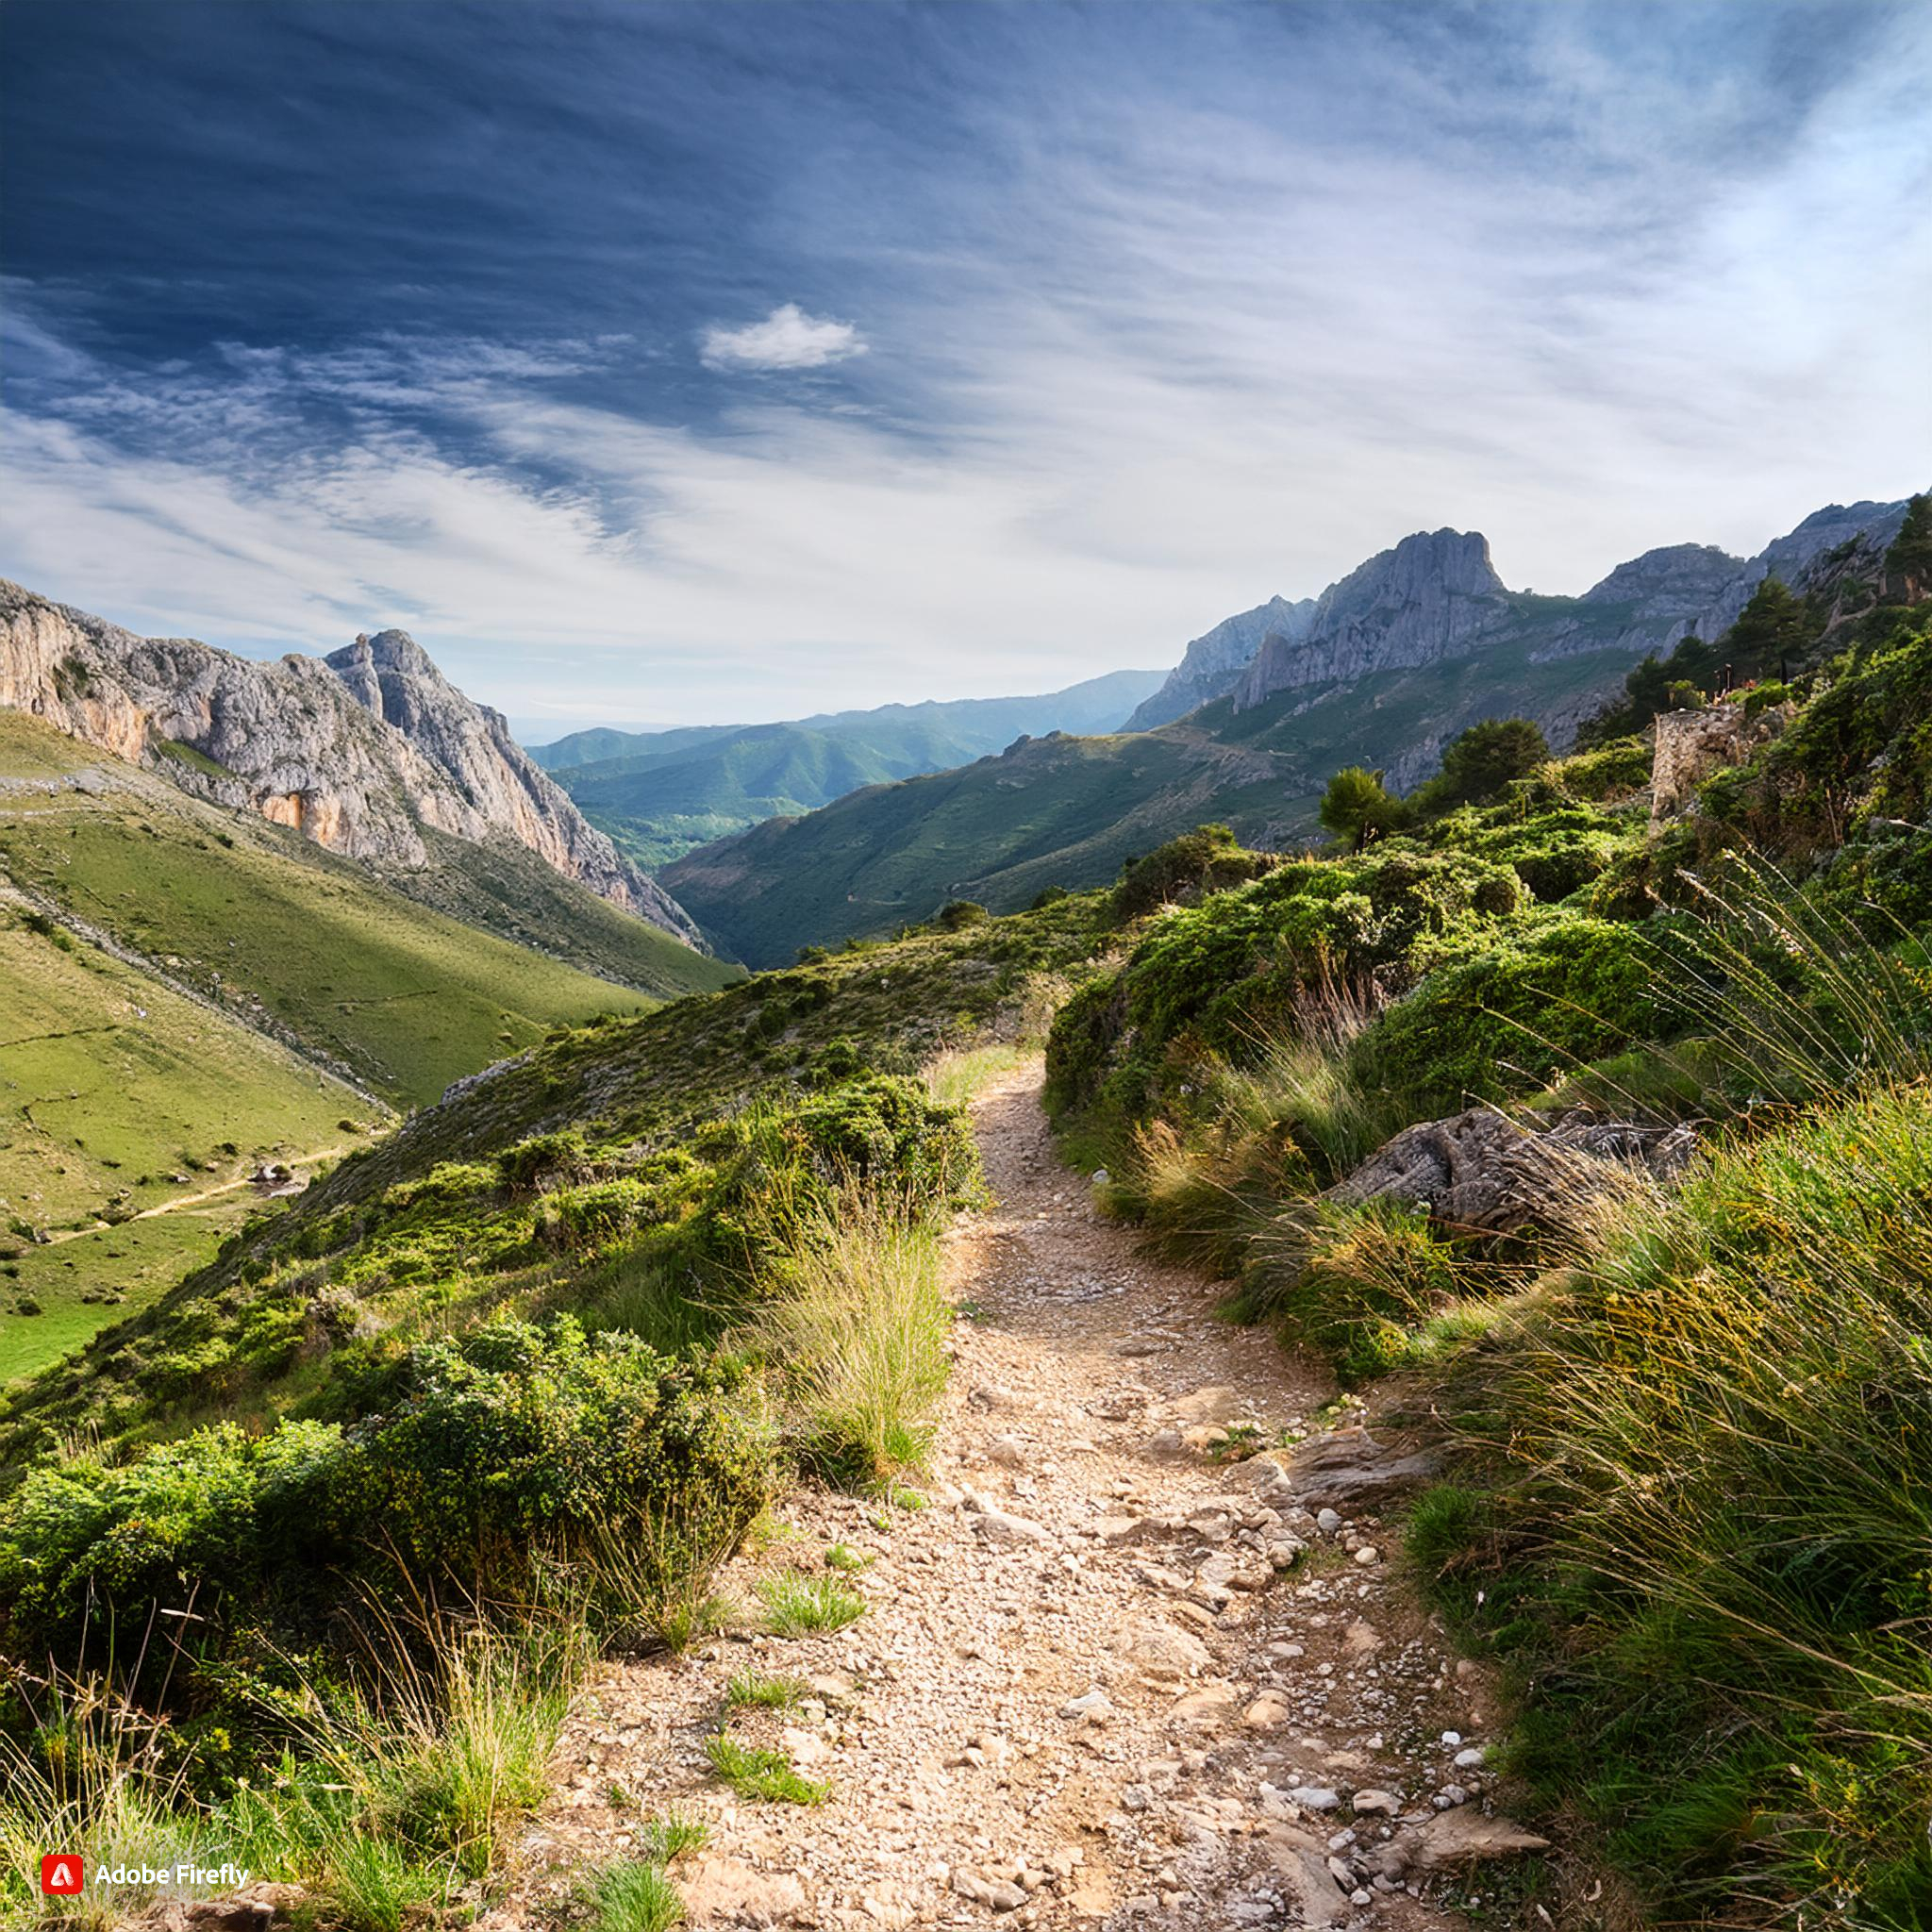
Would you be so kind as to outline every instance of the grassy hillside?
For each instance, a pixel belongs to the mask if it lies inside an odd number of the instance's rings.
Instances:
[[[1159,679],[1157,673],[1121,672],[1044,696],[896,706],[772,724],[632,734],[606,730],[576,734],[540,753],[588,816],[641,863],[661,864],[706,841],[776,816],[808,812],[858,789],[962,764],[1003,748],[1022,735],[1113,729]]]
[[[771,823],[664,867],[663,882],[723,949],[757,967],[781,963],[804,943],[821,944],[928,917],[944,900],[964,896],[1000,912],[1019,908],[1048,886],[1080,889],[1109,881],[1125,859],[1205,821],[1227,822],[1245,839],[1270,846],[1290,843],[1313,830],[1319,794],[1331,772],[1346,764],[1387,765],[1410,746],[1433,744],[1474,719],[1498,711],[1571,712],[1619,681],[1628,663],[1595,652],[1532,664],[1535,611],[1524,611],[1523,638],[1499,643],[1480,658],[1282,693],[1239,715],[1225,699],[1158,732],[1104,738],[1040,740],[960,769],[858,793],[798,820]]]
[[[283,828],[192,801],[141,772],[94,756],[19,713],[0,712],[0,874],[44,902],[103,932],[250,1025],[269,1030],[398,1105],[430,1101],[452,1080],[537,1041],[553,1025],[647,1005],[641,994],[426,908]],[[502,863],[506,891],[532,870],[574,895],[568,913],[603,931],[602,956],[626,951],[665,992],[724,983],[731,972],[563,881],[538,861],[465,845],[462,856],[471,870]]]
[[[599,1649],[685,1643],[715,1628],[709,1573],[749,1533],[787,1473],[804,1470],[913,1505],[894,1480],[922,1456],[947,1366],[940,1228],[978,1190],[973,1141],[960,1109],[916,1074],[933,1050],[1033,1024],[1107,935],[1084,902],[994,926],[933,933],[560,1036],[456,1092],[230,1241],[216,1262],[10,1393],[0,1409],[0,1650],[71,1673],[0,1704],[0,1909],[34,1924],[20,1850],[36,1833],[108,1860],[125,1836],[244,1862],[304,1887],[319,1921],[355,1932],[471,1923],[539,1799],[568,1700]],[[150,1900],[137,1885],[89,1900],[98,1924],[124,1923]],[[83,1776],[46,1740],[76,1738]],[[111,1690],[113,1730],[90,1728]]]
[[[137,1307],[209,1255],[255,1202],[242,1181],[263,1159],[310,1164],[353,1141],[374,1110],[365,1099],[258,1034],[85,944],[13,902],[0,902],[0,1381],[42,1366],[92,1334],[117,1310]]]

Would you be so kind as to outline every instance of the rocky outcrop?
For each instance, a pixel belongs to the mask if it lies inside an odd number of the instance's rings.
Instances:
[[[1746,762],[1755,751],[1779,735],[1796,709],[1791,705],[1771,707],[1748,715],[1742,703],[1720,703],[1703,708],[1661,713],[1656,721],[1651,791],[1653,825],[1682,813],[1694,801],[1696,787],[1717,770]]]
[[[145,638],[0,581],[0,706],[29,711],[75,737],[163,774],[190,792],[285,824],[341,854],[404,875],[431,862],[425,833],[522,845],[592,891],[695,945],[698,932],[682,908],[584,820],[570,798],[514,744],[502,715],[475,704],[443,678],[426,654],[400,630],[362,638],[325,661],[293,654],[269,663],[242,658],[192,640]]]
[[[1625,1191],[1638,1175],[1665,1180],[1680,1173],[1696,1146],[1692,1129],[1606,1120],[1583,1108],[1517,1122],[1492,1108],[1474,1108],[1459,1114],[1406,1128],[1323,1197],[1341,1207],[1387,1200],[1419,1208],[1446,1229],[1457,1234],[1512,1234],[1530,1228],[1557,1235],[1582,1226],[1602,1201]]]
[[[1189,643],[1181,660],[1159,690],[1140,705],[1123,728],[1131,731],[1152,730],[1226,694],[1239,681],[1266,638],[1275,635],[1293,642],[1306,636],[1318,601],[1308,597],[1291,602],[1277,595],[1253,609],[1230,617]]]
[[[1412,536],[1366,562],[1323,594],[1302,638],[1274,631],[1265,640],[1233,693],[1237,710],[1248,709],[1287,689],[1357,677],[1370,673],[1425,664],[1466,654],[1467,642],[1508,619],[1507,591],[1491,565],[1487,540],[1479,534],[1444,529]]]

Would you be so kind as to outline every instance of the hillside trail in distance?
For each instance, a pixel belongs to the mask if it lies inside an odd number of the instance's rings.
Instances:
[[[75,1228],[45,1232],[36,1244],[48,1247],[138,1222],[164,1218],[254,1188],[264,1199],[301,1191],[306,1183],[265,1191],[251,1176],[243,1176],[191,1193],[175,1196],[160,1204],[130,1212],[115,1223],[101,1218]],[[323,1163],[338,1159],[350,1150],[346,1142],[291,1156],[281,1163],[298,1177],[304,1168],[312,1171]]]
[[[513,1896],[483,1922],[497,1932],[545,1922],[583,1874],[630,1853],[644,1820],[672,1807],[709,1823],[709,1846],[674,1868],[694,1926],[871,1928],[935,1925],[1237,1932],[1241,1927],[1451,1928],[1466,1922],[1419,1897],[1439,1866],[1540,1843],[1483,1810],[1488,1779],[1473,1759],[1495,1721],[1491,1689],[1472,1665],[1457,1663],[1391,1560],[1386,1527],[1364,1504],[1311,1519],[1276,1459],[1214,1460],[1214,1432],[1267,1442],[1311,1425],[1331,1389],[1268,1334],[1216,1318],[1221,1283],[1150,1257],[1091,1206],[1087,1182],[1058,1165],[1041,1108],[1037,1061],[981,1093],[973,1113],[994,1205],[958,1223],[948,1249],[958,1350],[921,1510],[808,1488],[783,1506],[787,1535],[727,1567],[721,1587],[755,1606],[755,1578],[787,1566],[819,1574],[829,1545],[858,1553],[867,1614],[836,1635],[724,1637],[682,1657],[601,1665],[575,1709],[560,1748],[558,1788],[527,1834]],[[800,1678],[808,1689],[793,1709],[733,1711],[731,1737],[779,1752],[832,1793],[819,1806],[741,1802],[714,1778],[704,1753],[736,1674]],[[1347,1458],[1383,1452],[1357,1428],[1336,1437]]]

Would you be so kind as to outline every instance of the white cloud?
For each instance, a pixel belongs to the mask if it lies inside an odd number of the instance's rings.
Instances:
[[[763,320],[735,329],[715,325],[705,330],[701,339],[701,359],[708,367],[719,372],[800,370],[828,366],[867,353],[869,346],[852,323],[810,316],[793,302],[777,307]]]

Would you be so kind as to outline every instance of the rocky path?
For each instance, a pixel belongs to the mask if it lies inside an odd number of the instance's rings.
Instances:
[[[564,1743],[565,1784],[532,1833],[525,1886],[497,1926],[539,1923],[580,1871],[625,1853],[642,1818],[674,1806],[710,1823],[709,1848],[677,1872],[697,1926],[1154,1928],[1447,1927],[1463,1922],[1429,1901],[1437,1871],[1513,1841],[1507,1822],[1485,1816],[1480,1752],[1491,1713],[1481,1679],[1453,1662],[1401,1581],[1373,1505],[1393,1454],[1357,1429],[1321,1437],[1296,1457],[1251,1452],[1307,1432],[1331,1391],[1266,1335],[1218,1322],[1212,1283],[1142,1256],[1055,1158],[1039,1104],[1037,1068],[1007,1079],[974,1105],[994,1206],[953,1237],[958,1357],[924,1508],[911,1510],[815,1491],[793,1498],[776,1541],[734,1565],[724,1585],[748,1598],[759,1572],[823,1569],[826,1549],[843,1544],[869,1611],[842,1632],[797,1639],[736,1635],[673,1660],[606,1666],[581,1702]],[[715,1780],[704,1753],[734,1674],[793,1676],[809,1688],[792,1709],[735,1711],[731,1736],[779,1752],[832,1794],[819,1806],[741,1802]]]

